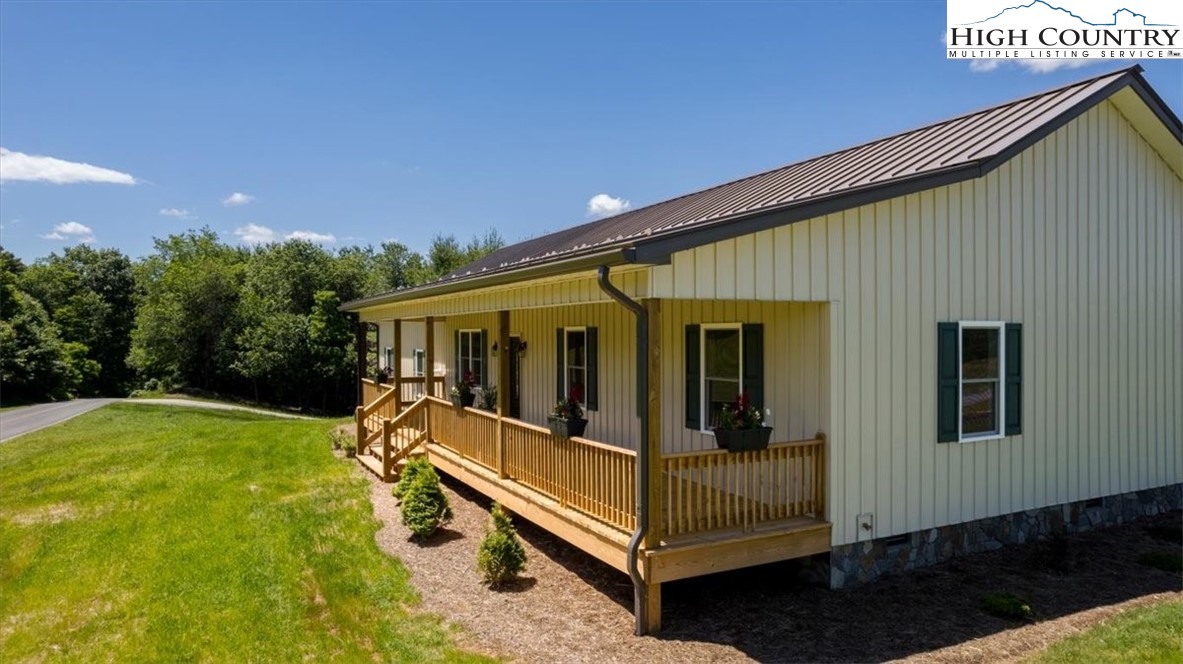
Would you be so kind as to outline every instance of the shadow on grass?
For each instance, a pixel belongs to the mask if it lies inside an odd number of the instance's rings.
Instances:
[[[991,615],[982,607],[985,596],[992,592],[1007,592],[1029,599],[1039,620],[1047,620],[1156,593],[1183,590],[1180,576],[1138,564],[1140,554],[1163,546],[1152,535],[1180,520],[1179,511],[1103,530],[1067,536],[1071,562],[1065,570],[1046,565],[1048,542],[1018,545],[951,561],[856,588],[831,590],[806,582],[800,562],[788,561],[663,584],[663,631],[654,637],[660,640],[706,642],[728,645],[757,660],[785,662],[849,661],[862,662],[900,658],[953,646],[1015,628],[1023,623]],[[628,577],[519,516],[514,519],[520,536],[544,555],[566,568],[594,589],[631,613],[634,591]],[[487,509],[492,501],[458,481],[443,474],[445,483],[458,495]]]

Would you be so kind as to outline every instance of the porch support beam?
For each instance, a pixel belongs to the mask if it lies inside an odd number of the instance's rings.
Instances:
[[[401,383],[402,375],[402,319],[394,319],[393,324],[392,366],[388,367],[391,377],[391,383],[396,393],[394,400],[394,413],[396,417],[402,412],[402,387]]]
[[[661,461],[662,449],[662,391],[661,387],[662,363],[662,334],[661,301],[655,298],[644,300],[648,327],[647,334],[647,359],[648,363],[647,378],[647,427],[645,442],[648,462],[645,466],[649,516],[643,544],[645,550],[650,551],[658,547],[661,539],[662,493]],[[651,577],[647,577],[645,624],[645,632],[652,634],[661,630],[661,583],[651,583]]]
[[[425,395],[434,396],[435,372],[435,348],[434,325],[434,317],[428,316],[425,320],[425,353],[424,357],[425,363],[424,371],[425,379]],[[433,440],[432,433],[430,411],[428,411],[425,420],[425,434],[428,441]]]
[[[358,313],[350,314],[352,321],[355,335],[357,402],[358,407],[364,406],[364,390],[361,380],[365,378],[366,358],[367,330],[367,324],[361,322]]]
[[[509,414],[510,406],[510,383],[509,379],[510,369],[510,311],[501,309],[498,316],[498,337],[497,341],[498,353],[497,421],[495,443],[496,470],[499,478],[503,479],[507,478],[503,418]]]

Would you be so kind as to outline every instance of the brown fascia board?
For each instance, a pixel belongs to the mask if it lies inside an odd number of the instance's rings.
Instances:
[[[429,284],[354,300],[340,305],[339,312],[356,312],[370,307],[450,294],[481,288],[490,287],[595,269],[602,265],[612,267],[635,262],[631,248],[620,246],[592,253],[543,261],[534,261],[520,267],[512,267],[471,276],[467,276],[445,282]]]

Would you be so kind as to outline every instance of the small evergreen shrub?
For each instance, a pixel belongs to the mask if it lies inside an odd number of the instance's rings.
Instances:
[[[1164,550],[1156,550],[1142,553],[1137,560],[1140,564],[1156,568],[1166,572],[1178,573],[1183,572],[1183,554],[1178,551]]]
[[[438,476],[431,467],[419,471],[414,479],[405,490],[400,507],[403,524],[409,528],[414,535],[424,539],[430,536],[452,516],[447,497],[442,489]]]
[[[994,592],[986,595],[983,599],[983,609],[994,616],[1016,620],[1032,620],[1034,616],[1033,608],[1029,602],[1010,593],[1000,592]]]
[[[435,469],[426,458],[421,456],[410,459],[402,471],[398,482],[395,483],[392,489],[392,495],[396,498],[401,500],[411,485],[419,475],[425,471],[435,475]],[[436,477],[438,481],[438,475]]]
[[[514,578],[526,568],[526,553],[517,535],[510,516],[500,505],[494,503],[491,513],[493,529],[486,534],[480,545],[478,552],[477,566],[487,584],[496,587]]]

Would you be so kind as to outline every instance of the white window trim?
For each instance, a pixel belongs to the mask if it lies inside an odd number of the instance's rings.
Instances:
[[[706,388],[707,372],[705,361],[705,347],[708,330],[736,330],[739,334],[739,387],[742,394],[744,381],[743,369],[744,365],[744,352],[743,323],[711,323],[707,324],[700,324],[699,352],[700,382],[699,391],[700,397],[699,401],[701,432],[714,437],[714,431],[709,426],[707,407],[708,396]]]
[[[569,371],[570,366],[567,362],[567,358],[569,354],[568,332],[584,332],[585,356],[583,369],[585,378],[584,393],[585,402],[587,396],[586,391],[587,387],[586,380],[588,370],[587,363],[587,330],[586,326],[570,326],[568,327],[563,327],[563,367],[564,395],[570,395],[571,389]]]
[[[472,359],[481,357],[479,351],[486,342],[480,328],[473,329],[459,329],[458,331],[461,336],[466,334],[470,335],[469,344],[468,366],[463,365],[464,356],[462,351],[463,343],[461,343],[461,348],[457,349],[461,356],[457,358],[457,362],[460,366],[461,374],[455,377],[457,383],[463,378],[464,372],[472,372]],[[477,386],[480,387],[483,382],[489,380],[488,367],[482,367],[483,374]],[[478,352],[473,354],[472,338],[479,338]]]
[[[958,355],[958,443],[965,443],[1001,439],[1005,437],[1005,373],[1006,369],[1005,358],[1005,321],[959,321],[957,341]],[[962,347],[963,331],[967,329],[994,329],[998,331],[999,346],[997,410],[996,417],[996,431],[991,433],[967,435],[963,432],[963,387],[964,383]]]
[[[412,374],[417,377],[421,377],[426,375],[426,366],[425,349],[415,348],[412,351]]]

